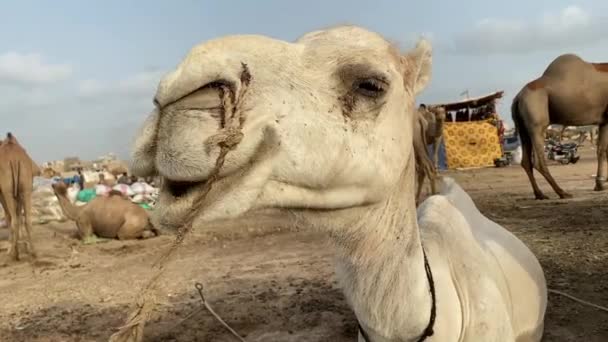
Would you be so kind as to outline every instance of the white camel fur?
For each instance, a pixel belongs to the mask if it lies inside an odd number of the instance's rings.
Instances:
[[[212,40],[193,48],[178,67],[161,81],[155,99],[155,108],[134,141],[132,172],[141,176],[160,174],[164,183],[152,219],[155,224],[170,229],[179,226],[192,208],[193,199],[213,170],[219,151],[208,139],[222,131],[226,102],[221,100],[227,93],[240,105],[243,139],[227,156],[219,178],[205,199],[193,227],[203,227],[206,222],[218,219],[230,219],[265,208],[283,209],[328,232],[337,250],[337,275],[347,299],[371,342],[417,341],[429,323],[432,304],[422,251],[426,252],[434,280],[437,315],[433,335],[425,341],[541,341],[547,297],[544,273],[532,252],[513,235],[481,214],[467,194],[452,180],[444,179],[439,195],[429,197],[416,211],[414,154],[412,144],[415,96],[425,88],[431,76],[431,45],[422,39],[415,48],[404,55],[379,35],[351,25],[312,32],[291,43],[255,35],[230,36]],[[241,77],[247,68],[251,76],[246,92]]]

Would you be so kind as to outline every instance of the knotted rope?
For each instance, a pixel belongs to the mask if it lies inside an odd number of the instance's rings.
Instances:
[[[136,301],[135,307],[128,317],[125,324],[115,333],[110,337],[109,342],[139,342],[143,341],[144,326],[149,319],[156,302],[156,291],[158,282],[175,252],[181,245],[187,235],[192,229],[193,221],[198,215],[205,199],[213,184],[219,177],[220,170],[229,151],[234,150],[243,138],[241,113],[239,110],[241,102],[251,80],[251,76],[246,64],[242,63],[241,86],[237,95],[229,86],[222,84],[220,86],[224,119],[224,124],[219,133],[207,139],[205,148],[207,152],[215,144],[221,148],[213,170],[200,192],[196,197],[193,203],[192,209],[186,217],[182,226],[178,229],[176,237],[173,243],[160,257],[153,266],[157,270],[146,285],[141,289]]]

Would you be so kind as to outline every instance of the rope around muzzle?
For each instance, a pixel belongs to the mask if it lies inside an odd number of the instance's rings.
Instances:
[[[209,152],[212,146],[220,146],[220,151],[213,170],[200,192],[193,202],[192,209],[185,218],[184,222],[177,232],[176,238],[169,248],[165,251],[153,265],[156,271],[152,277],[140,291],[136,300],[135,307],[129,315],[125,323],[117,332],[110,336],[109,342],[143,342],[145,324],[150,318],[156,302],[156,292],[158,282],[175,253],[191,230],[195,219],[201,210],[206,197],[210,191],[214,182],[218,181],[220,170],[224,163],[227,154],[236,148],[243,138],[241,113],[239,110],[241,102],[251,80],[251,76],[246,64],[242,63],[241,86],[237,95],[228,85],[219,85],[224,111],[224,127],[215,135],[206,140],[205,150]]]

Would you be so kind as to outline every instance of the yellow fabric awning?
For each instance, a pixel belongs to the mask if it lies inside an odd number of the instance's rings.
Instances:
[[[444,124],[443,135],[446,153],[446,161],[448,169],[494,166],[494,159],[502,157],[502,151],[499,140],[497,127],[492,124],[490,119],[481,121],[463,122],[447,122]]]

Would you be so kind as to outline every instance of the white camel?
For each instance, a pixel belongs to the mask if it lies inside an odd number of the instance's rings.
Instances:
[[[416,211],[415,202],[415,166],[412,144],[415,96],[425,88],[431,76],[431,45],[422,39],[414,49],[403,55],[381,36],[358,27],[346,26],[311,32],[292,43],[255,35],[228,36],[195,46],[176,69],[161,81],[155,99],[156,108],[149,116],[134,143],[132,171],[141,176],[161,174],[163,186],[152,220],[163,227],[177,227],[192,209],[193,200],[213,171],[220,149],[211,144],[224,130],[226,108],[234,105],[241,116],[242,141],[226,158],[217,180],[203,202],[194,226],[201,227],[210,220],[236,218],[242,214],[267,208],[284,209],[309,221],[316,227],[328,232],[337,250],[337,274],[346,297],[361,325],[359,341],[541,341],[547,294],[544,272],[532,252],[516,237],[481,214],[466,193],[453,180],[445,179],[439,195],[429,197]]]

